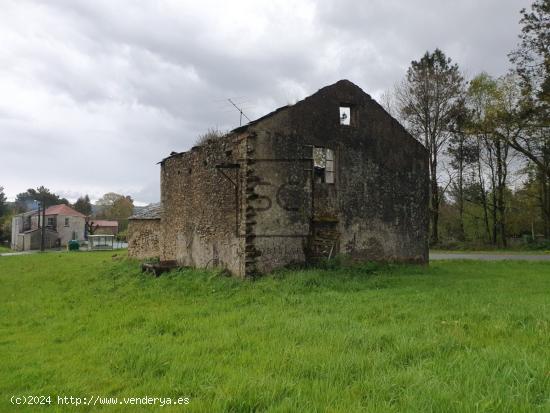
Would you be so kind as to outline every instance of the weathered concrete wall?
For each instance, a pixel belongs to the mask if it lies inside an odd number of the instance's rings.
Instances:
[[[35,250],[40,249],[41,243],[41,230],[36,230],[29,233],[25,234],[26,239],[25,244],[26,244],[26,249]],[[46,249],[55,248],[59,246],[59,242],[58,233],[50,229],[46,229],[44,236],[44,244]],[[29,238],[30,240],[30,248],[27,247],[29,244]]]
[[[11,248],[17,251],[39,250],[41,246],[41,230],[35,230],[30,232],[22,233],[17,234],[15,240],[15,245]],[[49,229],[46,229],[44,236],[44,244],[46,249],[54,248],[58,246],[58,236],[56,232]]]
[[[22,250],[22,241],[20,240],[18,235],[22,232],[23,224],[23,216],[12,216],[11,233],[11,250]]]
[[[161,228],[160,223],[160,219],[129,219],[127,238],[128,240],[128,255],[133,258],[141,259],[154,258],[158,258],[161,256],[160,245],[160,232]]]
[[[238,233],[245,207],[241,195],[243,172],[240,168],[219,168],[220,165],[236,164],[238,159],[243,158],[245,149],[243,141],[240,137],[233,135],[226,138],[221,138],[187,152],[169,157],[161,163],[161,200],[163,211],[161,222],[161,260],[175,260],[182,265],[201,267],[222,267],[238,275],[244,275],[244,238]],[[230,178],[225,178],[224,173]]]

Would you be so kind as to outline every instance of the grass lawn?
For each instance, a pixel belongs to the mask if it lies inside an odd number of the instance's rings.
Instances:
[[[156,278],[140,274],[137,263],[107,251],[0,257],[0,412],[39,411],[154,411],[150,406],[57,406],[57,396],[190,397],[188,406],[166,406],[159,411],[241,412],[258,411],[289,412],[550,412],[550,263],[434,261],[429,268],[397,266],[379,268],[370,265],[349,269],[286,271],[251,282],[228,278],[209,272],[187,270]],[[53,395],[51,408],[10,406],[10,395]]]
[[[526,250],[512,249],[478,250],[468,249],[460,250],[430,249],[430,253],[459,254],[477,254],[500,255],[550,255],[550,250],[540,249],[542,250]]]

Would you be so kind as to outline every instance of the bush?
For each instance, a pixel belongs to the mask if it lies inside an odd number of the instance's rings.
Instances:
[[[125,242],[127,242],[127,230],[125,230],[117,233],[115,237],[116,241]]]
[[[206,133],[203,134],[198,136],[196,140],[194,145],[196,146],[200,146],[205,144],[209,142],[220,138],[226,135],[227,134],[223,132],[216,128],[209,128]]]

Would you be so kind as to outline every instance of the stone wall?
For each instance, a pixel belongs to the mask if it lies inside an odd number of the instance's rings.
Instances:
[[[245,154],[244,140],[240,136],[230,135],[206,143],[189,151],[169,157],[161,162],[161,201],[163,212],[161,223],[162,242],[161,249],[161,260],[175,260],[182,265],[206,268],[215,267],[226,268],[236,275],[244,275],[244,244],[239,232],[245,208],[241,193],[242,189],[243,169],[234,167]]]
[[[129,221],[127,233],[128,245],[128,255],[133,258],[140,259],[155,258],[159,258],[161,254],[160,249],[160,219],[131,219]]]
[[[180,264],[198,267],[223,267],[240,276],[252,276],[284,266],[339,254],[344,254],[359,260],[401,261],[423,263],[428,261],[428,158],[426,149],[407,133],[405,129],[368,95],[350,81],[340,81],[291,106],[280,109],[250,124],[237,129],[227,136],[207,143],[190,151],[170,156],[161,162],[161,201],[163,210],[160,228],[160,260],[177,260]],[[313,147],[330,149],[334,155],[334,182],[323,182],[314,172]],[[349,126],[340,123],[340,107],[348,107],[351,115]]]
[[[255,216],[253,227],[249,229],[251,244],[246,247],[253,252],[254,260],[249,266],[255,272],[266,272],[280,266],[305,261],[317,252],[326,255],[344,254],[360,260],[400,261],[426,263],[428,258],[428,152],[369,96],[350,82],[342,81],[320,91],[291,107],[281,110],[245,129],[249,136],[250,160],[254,159],[254,177],[257,182],[249,197],[256,197],[248,207],[253,209]],[[313,173],[312,146],[332,149],[335,155],[335,183],[315,183]],[[340,125],[339,106],[351,107],[351,125]]]

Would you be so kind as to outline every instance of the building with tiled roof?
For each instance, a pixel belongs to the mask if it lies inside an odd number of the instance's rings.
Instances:
[[[43,215],[42,211],[37,210],[17,215],[12,218],[12,241],[11,248],[20,251],[39,249],[41,244],[42,230],[43,225],[45,228],[45,248],[52,248],[65,246],[71,240],[78,240],[80,241],[85,239],[85,223],[86,219],[85,215],[64,204],[49,206]]]

